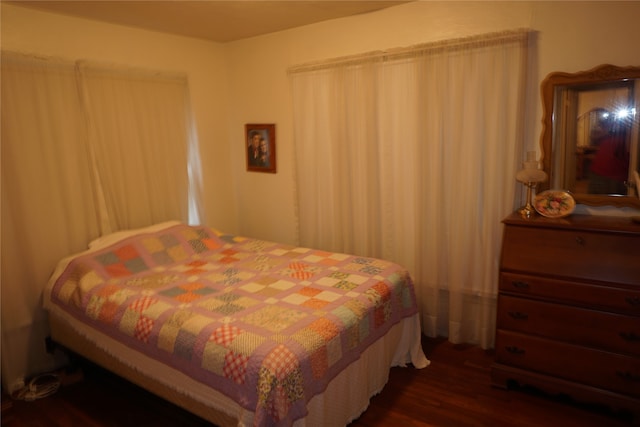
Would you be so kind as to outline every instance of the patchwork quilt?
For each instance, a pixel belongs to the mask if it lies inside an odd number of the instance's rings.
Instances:
[[[396,264],[382,260],[328,252],[223,234],[211,228],[178,224],[163,230],[136,235],[99,250],[82,254],[71,260],[52,287],[51,301],[73,316],[130,347],[174,368],[220,391],[255,414],[255,425],[287,425],[306,415],[306,403],[315,395],[323,392],[329,381],[400,320],[417,312],[413,285],[407,272]]]

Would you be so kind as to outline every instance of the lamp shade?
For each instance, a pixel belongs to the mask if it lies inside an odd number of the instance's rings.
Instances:
[[[516,177],[517,181],[527,184],[528,183],[534,183],[543,182],[547,180],[547,174],[542,170],[535,168],[525,168],[520,170],[516,173]]]

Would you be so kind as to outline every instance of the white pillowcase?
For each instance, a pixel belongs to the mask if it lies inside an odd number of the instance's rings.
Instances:
[[[108,246],[126,238],[137,234],[144,233],[155,232],[182,223],[179,221],[168,221],[137,229],[125,230],[119,231],[102,236],[95,239],[89,243],[88,247],[93,250]]]

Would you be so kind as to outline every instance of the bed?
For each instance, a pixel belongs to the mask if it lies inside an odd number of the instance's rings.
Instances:
[[[142,229],[115,233],[91,242],[88,250],[61,260],[44,291],[44,306],[50,316],[51,340],[219,426],[342,426],[357,418],[368,407],[369,399],[385,386],[391,366],[426,367],[429,363],[422,351],[420,325],[413,285],[409,273],[396,264],[383,260],[329,252],[225,234],[209,227],[167,222]]]

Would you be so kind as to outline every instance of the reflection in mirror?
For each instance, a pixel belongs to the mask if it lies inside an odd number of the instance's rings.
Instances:
[[[633,195],[633,189],[624,184],[631,181],[629,171],[633,109],[631,105],[633,92],[631,81],[627,81],[622,88],[599,89],[588,89],[577,91],[576,132],[575,138],[566,138],[566,156],[572,154],[571,158],[567,158],[565,176],[565,182],[568,188],[577,193],[600,194]]]
[[[638,125],[640,118],[638,112],[640,97],[636,95],[640,89],[640,67],[621,68],[608,65],[603,65],[590,71],[572,74],[566,73],[551,73],[543,83],[542,90],[544,106],[544,126],[541,144],[543,155],[543,168],[549,175],[551,188],[570,190],[578,202],[593,205],[640,206],[635,180],[638,169],[640,152],[638,145],[640,131]]]

